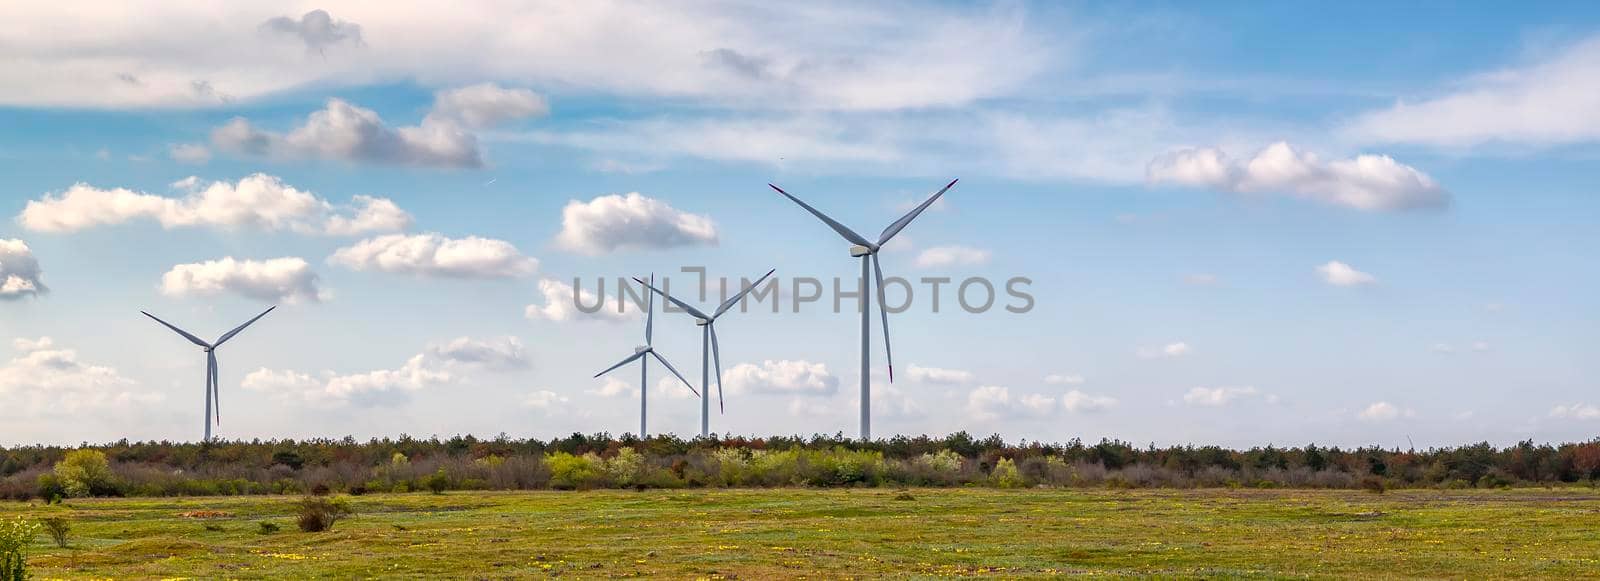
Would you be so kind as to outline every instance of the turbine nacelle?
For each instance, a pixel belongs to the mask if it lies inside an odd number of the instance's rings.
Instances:
[[[634,350],[634,354],[642,353],[653,349],[649,346],[637,346]]]
[[[851,257],[860,257],[876,253],[878,249],[877,247],[871,247],[863,245],[852,245],[849,250]]]
[[[708,319],[696,317],[694,320],[694,324],[697,326],[704,326],[709,325],[712,321]]]

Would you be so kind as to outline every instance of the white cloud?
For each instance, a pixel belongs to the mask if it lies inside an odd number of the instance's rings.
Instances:
[[[13,340],[12,346],[17,355],[0,367],[0,421],[25,419],[31,416],[67,414],[91,410],[114,410],[126,413],[132,408],[158,402],[164,398],[159,394],[133,391],[136,381],[123,376],[112,367],[87,363],[80,360],[75,350],[59,347],[49,336],[36,339],[19,338]]]
[[[1084,376],[1073,374],[1051,374],[1044,377],[1044,382],[1049,385],[1076,385],[1083,384],[1085,380]]]
[[[458,125],[427,118],[418,126],[390,127],[373,111],[333,97],[324,109],[312,113],[303,124],[286,133],[277,133],[260,129],[243,117],[236,118],[212,131],[211,142],[220,150],[242,155],[292,159],[320,159],[427,167],[477,168],[484,164],[475,135]]]
[[[345,235],[376,231],[404,229],[412,219],[387,199],[357,195],[348,206],[336,206],[312,193],[285,184],[277,177],[259,173],[245,177],[234,183],[219,181],[207,184],[192,176],[172,185],[185,194],[181,197],[169,197],[119,188],[106,190],[80,183],[58,194],[47,193],[37,200],[29,200],[17,220],[26,229],[41,232],[68,232],[144,219],[156,220],[165,228],[194,227],[204,226],[225,229],[248,228]]]
[[[974,374],[968,371],[927,367],[910,364],[906,371],[907,378],[914,382],[946,385],[971,383],[974,379]]]
[[[1600,406],[1581,403],[1575,403],[1568,405],[1557,405],[1549,412],[1549,416],[1555,418],[1586,420],[1600,419]]]
[[[609,398],[626,396],[632,394],[637,390],[637,386],[634,385],[615,377],[605,377],[600,387],[585,390],[587,393],[601,397]]]
[[[526,349],[521,340],[515,337],[507,336],[484,340],[467,337],[460,337],[445,343],[429,347],[427,353],[437,360],[480,365],[491,368],[502,369],[512,369],[525,368],[530,365]]]
[[[48,291],[41,279],[42,271],[36,258],[27,243],[19,239],[0,239],[0,300],[14,300],[26,297],[35,297]]]
[[[1471,350],[1477,352],[1486,352],[1491,350],[1492,348],[1489,343],[1482,341],[1472,342],[1470,346]]]
[[[1225,406],[1235,400],[1256,397],[1262,394],[1254,387],[1245,386],[1243,387],[1194,387],[1184,394],[1183,399],[1185,403],[1192,405],[1211,407]]]
[[[915,266],[919,268],[935,268],[955,266],[966,266],[987,264],[991,255],[990,251],[968,247],[951,245],[928,248],[919,253],[915,261]]]
[[[682,381],[668,371],[652,366],[661,377],[656,382],[651,397],[663,397],[675,400],[696,399],[696,393]],[[699,390],[698,386],[694,386],[693,390]]]
[[[310,268],[306,261],[297,257],[276,258],[262,261],[250,260],[235,260],[232,256],[216,260],[176,265],[163,275],[160,289],[163,294],[176,297],[199,296],[214,296],[227,292],[267,302],[308,303],[322,302],[331,298],[331,293],[319,287],[319,278]]]
[[[469,128],[479,129],[494,127],[515,120],[543,116],[549,113],[548,105],[543,97],[527,89],[507,89],[491,83],[482,83],[438,92],[430,117],[437,120],[454,122]]]
[[[1081,412],[1086,413],[1093,413],[1107,410],[1117,405],[1118,400],[1110,396],[1086,393],[1075,389],[1069,391],[1061,397],[1062,409],[1075,413]]]
[[[603,195],[586,202],[571,200],[563,209],[562,229],[556,237],[557,245],[569,251],[587,255],[601,255],[621,250],[656,249],[696,245],[715,246],[719,241],[715,225],[709,217],[680,211],[662,201],[633,192],[625,195]]]
[[[367,239],[337,250],[329,259],[330,263],[361,271],[376,271],[442,278],[511,278],[531,275],[537,270],[538,260],[522,255],[515,246],[503,240],[475,237],[452,239],[436,233],[411,235],[393,234]]]
[[[212,156],[211,152],[207,147],[197,144],[175,144],[170,147],[168,152],[171,159],[180,163],[196,165],[202,165],[209,162]]]
[[[550,412],[554,412],[566,406],[569,402],[569,398],[549,390],[537,390],[528,394],[523,401],[523,405],[528,408]]]
[[[60,107],[194,107],[280,94],[304,87],[339,87],[409,79],[431,86],[485,79],[571,88],[578,92],[705,101],[743,107],[868,109],[873,110],[959,106],[1014,92],[1048,65],[1052,37],[1029,28],[1024,9],[933,5],[641,5],[613,2],[584,2],[576,4],[535,4],[509,10],[500,3],[454,4],[447,9],[400,9],[387,3],[347,4],[294,17],[275,3],[233,6],[224,11],[195,10],[183,4],[122,6],[87,16],[69,6],[34,3],[0,5],[0,20],[9,23],[3,39],[10,57],[0,64],[0,78],[30,79],[0,87],[0,105]]]
[[[1408,418],[1416,416],[1414,411],[1400,407],[1385,401],[1379,401],[1370,405],[1356,415],[1360,420],[1380,422],[1392,420],[1403,417]]]
[[[1314,154],[1297,150],[1285,142],[1276,142],[1242,163],[1230,160],[1221,150],[1213,148],[1190,148],[1171,151],[1152,160],[1146,170],[1147,180],[1153,183],[1167,183],[1232,192],[1255,193],[1283,193],[1328,204],[1368,211],[1385,211],[1443,207],[1449,204],[1448,193],[1423,172],[1382,155],[1360,155],[1354,158],[1324,161]]]
[[[588,290],[575,291],[573,286],[554,279],[544,278],[537,283],[545,305],[530,304],[525,307],[525,316],[532,320],[546,320],[560,322],[580,320],[594,320],[616,322],[638,319],[641,310],[625,301],[618,301],[616,295],[610,294],[599,296]],[[593,312],[585,312],[579,308],[579,303],[585,308],[594,308]]]
[[[1140,358],[1149,359],[1182,357],[1190,353],[1193,349],[1185,342],[1174,342],[1158,348],[1141,348],[1137,353]]]
[[[787,394],[825,396],[836,394],[840,380],[831,374],[825,364],[798,360],[766,360],[759,364],[741,363],[725,371],[723,375],[724,387],[732,394],[754,393],[761,394]]]
[[[918,399],[914,397],[894,384],[882,384],[874,382],[871,389],[871,409],[874,417],[882,419],[913,419],[925,417],[927,412]],[[860,400],[858,396],[854,400],[852,409],[858,409]]]
[[[332,17],[326,10],[316,9],[306,13],[297,19],[283,16],[271,18],[261,23],[260,29],[264,34],[288,36],[304,44],[307,50],[325,56],[327,47],[348,44],[357,48],[363,45],[360,25]]]
[[[526,356],[520,341],[512,337],[483,340],[462,337],[443,344],[431,345],[422,352],[409,358],[397,368],[342,375],[327,370],[316,376],[301,372],[261,368],[246,375],[241,386],[246,389],[268,393],[278,398],[316,407],[330,408],[348,406],[364,407],[394,405],[407,401],[411,393],[460,381],[464,373],[479,370],[504,370],[526,367]]]
[[[1057,398],[1033,393],[1013,397],[1008,387],[999,386],[980,386],[968,393],[966,410],[973,419],[980,421],[990,421],[1010,417],[1043,417],[1053,414],[1057,407]]]
[[[1355,117],[1344,130],[1353,138],[1375,142],[1420,144],[1444,147],[1470,147],[1496,143],[1528,144],[1542,146],[1592,142],[1600,138],[1600,36],[1592,36],[1538,63],[1482,74],[1458,84],[1456,90],[1410,102],[1402,100],[1387,109],[1374,111]]]
[[[1316,268],[1317,272],[1326,283],[1336,286],[1350,287],[1374,284],[1378,281],[1373,275],[1358,270],[1345,263],[1338,261],[1331,261]]]

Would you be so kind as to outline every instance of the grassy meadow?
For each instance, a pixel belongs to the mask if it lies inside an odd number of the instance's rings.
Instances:
[[[806,489],[477,492],[382,494],[347,498],[357,513],[323,533],[301,533],[295,526],[294,496],[68,500],[65,506],[0,502],[0,519],[64,517],[72,524],[66,549],[41,532],[28,553],[35,578],[514,578],[539,577],[795,578],[996,576],[1008,578],[1062,575],[1447,578],[1600,576],[1600,494],[1586,487],[1476,491],[1404,490],[1385,494],[1323,490]],[[280,529],[263,535],[263,521]]]

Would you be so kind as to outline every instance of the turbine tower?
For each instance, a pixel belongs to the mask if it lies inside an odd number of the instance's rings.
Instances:
[[[646,413],[647,409],[647,373],[648,359],[643,358],[646,354],[653,356],[665,366],[673,375],[678,377],[695,395],[699,396],[692,386],[666,359],[653,349],[653,294],[646,289],[647,311],[647,318],[645,328],[645,345],[635,348],[633,355],[628,357],[594,376],[596,378],[638,359],[640,363],[640,400],[641,408],[639,437],[643,439],[647,437]],[[654,279],[653,273],[651,279],[652,283]]]
[[[204,420],[204,442],[210,442],[212,437],[212,422],[213,418],[220,426],[220,398],[217,359],[214,350],[277,307],[273,306],[251,319],[222,335],[214,343],[207,343],[194,335],[144,311],[142,313],[202,348],[207,357],[206,384],[206,399]],[[215,407],[213,402],[216,398]]]
[[[892,352],[890,348],[887,311],[884,307],[883,275],[878,256],[882,247],[955,184],[958,180],[952,181],[919,205],[884,229],[876,242],[872,242],[775,185],[769,184],[771,188],[803,208],[826,224],[851,244],[850,256],[861,258],[861,292],[860,309],[861,313],[860,378],[860,424],[861,440],[871,440],[870,417],[870,302],[866,299],[872,284],[869,278],[869,266],[875,277],[890,382],[893,382]]]
[[[644,285],[695,318],[695,325],[702,327],[702,387],[700,395],[702,406],[701,437],[709,436],[709,376],[712,361],[708,361],[708,356],[715,361],[719,402],[719,412],[724,411],[720,364],[720,349],[714,327],[715,321],[740,301],[744,296],[757,287],[767,278],[773,274],[775,268],[722,303],[709,315],[636,278],[634,280]]]

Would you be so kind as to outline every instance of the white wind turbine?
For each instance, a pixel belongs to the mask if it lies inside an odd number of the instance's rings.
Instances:
[[[709,376],[712,361],[708,361],[708,355],[715,360],[719,403],[719,411],[723,411],[723,396],[721,384],[720,351],[717,337],[714,327],[715,320],[726,313],[744,297],[775,272],[773,269],[723,303],[709,315],[636,278],[634,280],[644,285],[695,318],[695,324],[702,327],[702,387],[700,395],[702,402],[702,414],[701,437],[709,436]]]
[[[203,349],[207,356],[206,387],[206,401],[204,421],[204,442],[211,442],[213,418],[220,426],[220,398],[217,359],[214,350],[277,307],[273,306],[268,308],[260,314],[222,335],[214,343],[208,343],[189,333],[145,311],[140,312],[172,330]],[[214,408],[213,398],[217,399]]]
[[[596,378],[635,360],[639,360],[641,376],[640,391],[640,399],[641,409],[639,438],[643,439],[647,437],[646,413],[647,409],[647,374],[648,360],[645,355],[653,356],[684,383],[695,395],[699,396],[692,386],[670,363],[653,348],[653,294],[646,290],[647,310],[647,317],[645,329],[645,345],[635,348],[633,355],[628,357],[594,376]],[[653,273],[651,279],[652,283],[654,279]]]
[[[860,369],[860,431],[862,440],[871,440],[870,419],[870,303],[867,299],[867,294],[872,286],[869,277],[869,265],[875,275],[879,307],[884,333],[884,342],[890,382],[893,382],[892,352],[890,348],[887,312],[884,308],[883,273],[877,256],[882,247],[955,184],[958,180],[953,181],[884,229],[876,242],[872,242],[792,195],[772,184],[768,186],[796,203],[822,221],[851,244],[850,256],[861,258],[861,285],[862,297],[860,301],[861,320]]]

